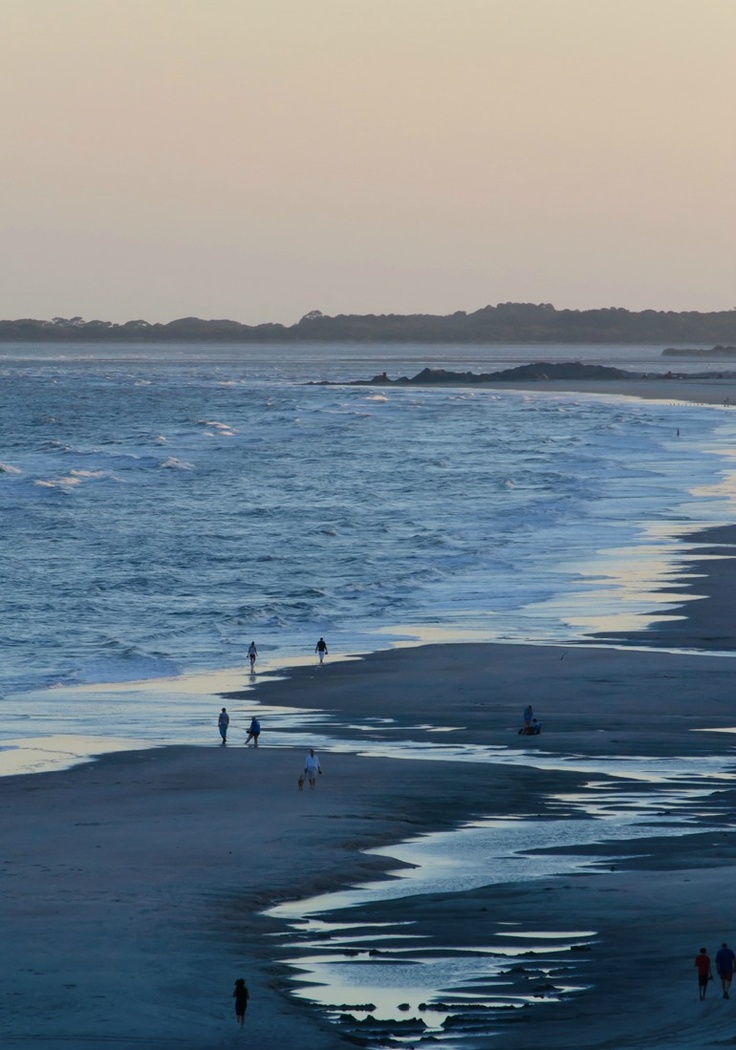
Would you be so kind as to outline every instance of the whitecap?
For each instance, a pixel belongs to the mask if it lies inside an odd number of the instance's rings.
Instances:
[[[231,433],[233,432],[231,425],[217,421],[201,420],[197,420],[197,424],[209,427],[216,430]]]
[[[8,464],[0,462],[0,473],[12,474],[13,475],[18,475],[22,473],[20,469]]]
[[[188,462],[174,457],[169,457],[159,465],[163,468],[175,469],[190,470],[195,469],[194,464]]]
[[[34,484],[39,487],[52,488],[58,489],[63,491],[70,490],[75,486],[81,483],[80,479],[75,477],[68,476],[60,478],[44,480],[40,479],[36,480]]]

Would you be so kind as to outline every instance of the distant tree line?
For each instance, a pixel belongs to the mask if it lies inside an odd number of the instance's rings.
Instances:
[[[120,324],[104,321],[56,317],[49,321],[26,319],[0,321],[0,341],[147,342],[256,343],[273,342],[389,342],[490,344],[499,343],[680,343],[736,343],[736,310],[704,313],[645,310],[636,313],[622,308],[583,310],[558,310],[550,304],[504,303],[470,312],[460,311],[447,315],[413,314],[326,315],[313,310],[291,326],[272,323],[249,326],[230,320],[205,320],[190,316],[164,324],[133,320]]]

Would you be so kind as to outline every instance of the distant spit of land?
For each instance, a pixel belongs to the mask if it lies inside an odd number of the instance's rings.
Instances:
[[[550,304],[504,303],[470,312],[460,311],[447,315],[413,314],[326,315],[313,310],[291,326],[272,323],[251,326],[230,320],[206,320],[195,317],[184,317],[164,324],[135,319],[121,324],[78,317],[69,318],[0,320],[0,342],[111,342],[128,343],[157,342],[248,343],[318,342],[507,344],[572,343],[625,344],[677,344],[666,352],[702,354],[708,344],[718,344],[715,351],[736,353],[736,309],[709,313],[644,310],[636,313],[619,307],[587,310],[558,310]],[[702,344],[688,350],[688,344]]]

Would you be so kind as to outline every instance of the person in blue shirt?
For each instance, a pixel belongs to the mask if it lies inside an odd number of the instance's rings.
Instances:
[[[261,729],[258,719],[254,716],[251,720],[247,736],[245,742],[246,746],[252,739],[255,748],[258,748],[258,740]]]
[[[729,992],[736,965],[736,954],[728,946],[726,942],[723,942],[721,947],[715,957],[716,968],[722,985],[723,998],[730,998]]]

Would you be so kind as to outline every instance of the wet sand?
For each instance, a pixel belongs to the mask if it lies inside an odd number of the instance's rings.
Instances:
[[[475,763],[403,761],[338,754],[322,755],[324,773],[315,792],[296,790],[304,753],[263,746],[259,750],[212,745],[112,755],[70,771],[1,780],[0,833],[6,849],[0,869],[5,950],[0,965],[4,1003],[0,1026],[4,1046],[118,1045],[212,1047],[239,1045],[229,997],[235,977],[244,976],[253,994],[246,1022],[250,1046],[320,1049],[360,1043],[361,1025],[336,1025],[286,994],[289,979],[272,936],[281,926],[260,912],[270,903],[339,888],[396,865],[359,850],[486,815],[549,815],[551,794],[580,791],[589,774]],[[722,939],[736,941],[728,905],[736,845],[733,834],[734,791],[727,781],[712,803],[710,820],[687,836],[617,847],[616,870],[553,878],[381,905],[380,914],[417,922],[426,936],[478,948],[491,942],[501,922],[522,920],[532,930],[595,930],[591,951],[575,953],[548,980],[589,988],[561,1002],[540,1002],[532,1008],[501,1012],[498,1047],[693,1047],[733,1038],[736,1007],[719,999],[714,984],[705,1005],[698,1002],[692,958],[703,943],[713,952]],[[578,647],[447,645],[370,655],[362,661],[299,669],[289,680],[260,685],[267,702],[330,709],[349,720],[367,714],[396,720],[365,733],[365,738],[438,742],[426,726],[455,727],[440,743],[524,746],[559,755],[701,755],[731,751],[731,736],[690,731],[734,726],[732,658]],[[544,721],[543,735],[524,739],[516,734],[523,705],[530,700]],[[508,979],[517,991],[539,986],[539,975],[522,967]],[[488,1047],[486,1033],[462,1045]]]
[[[507,389],[559,393],[576,393],[622,395],[650,400],[679,401],[697,404],[726,405],[736,408],[736,376],[725,367],[722,374],[715,370],[706,378],[667,378],[663,376],[641,379],[584,380],[538,380],[523,382],[519,381],[483,384],[501,389]]]

